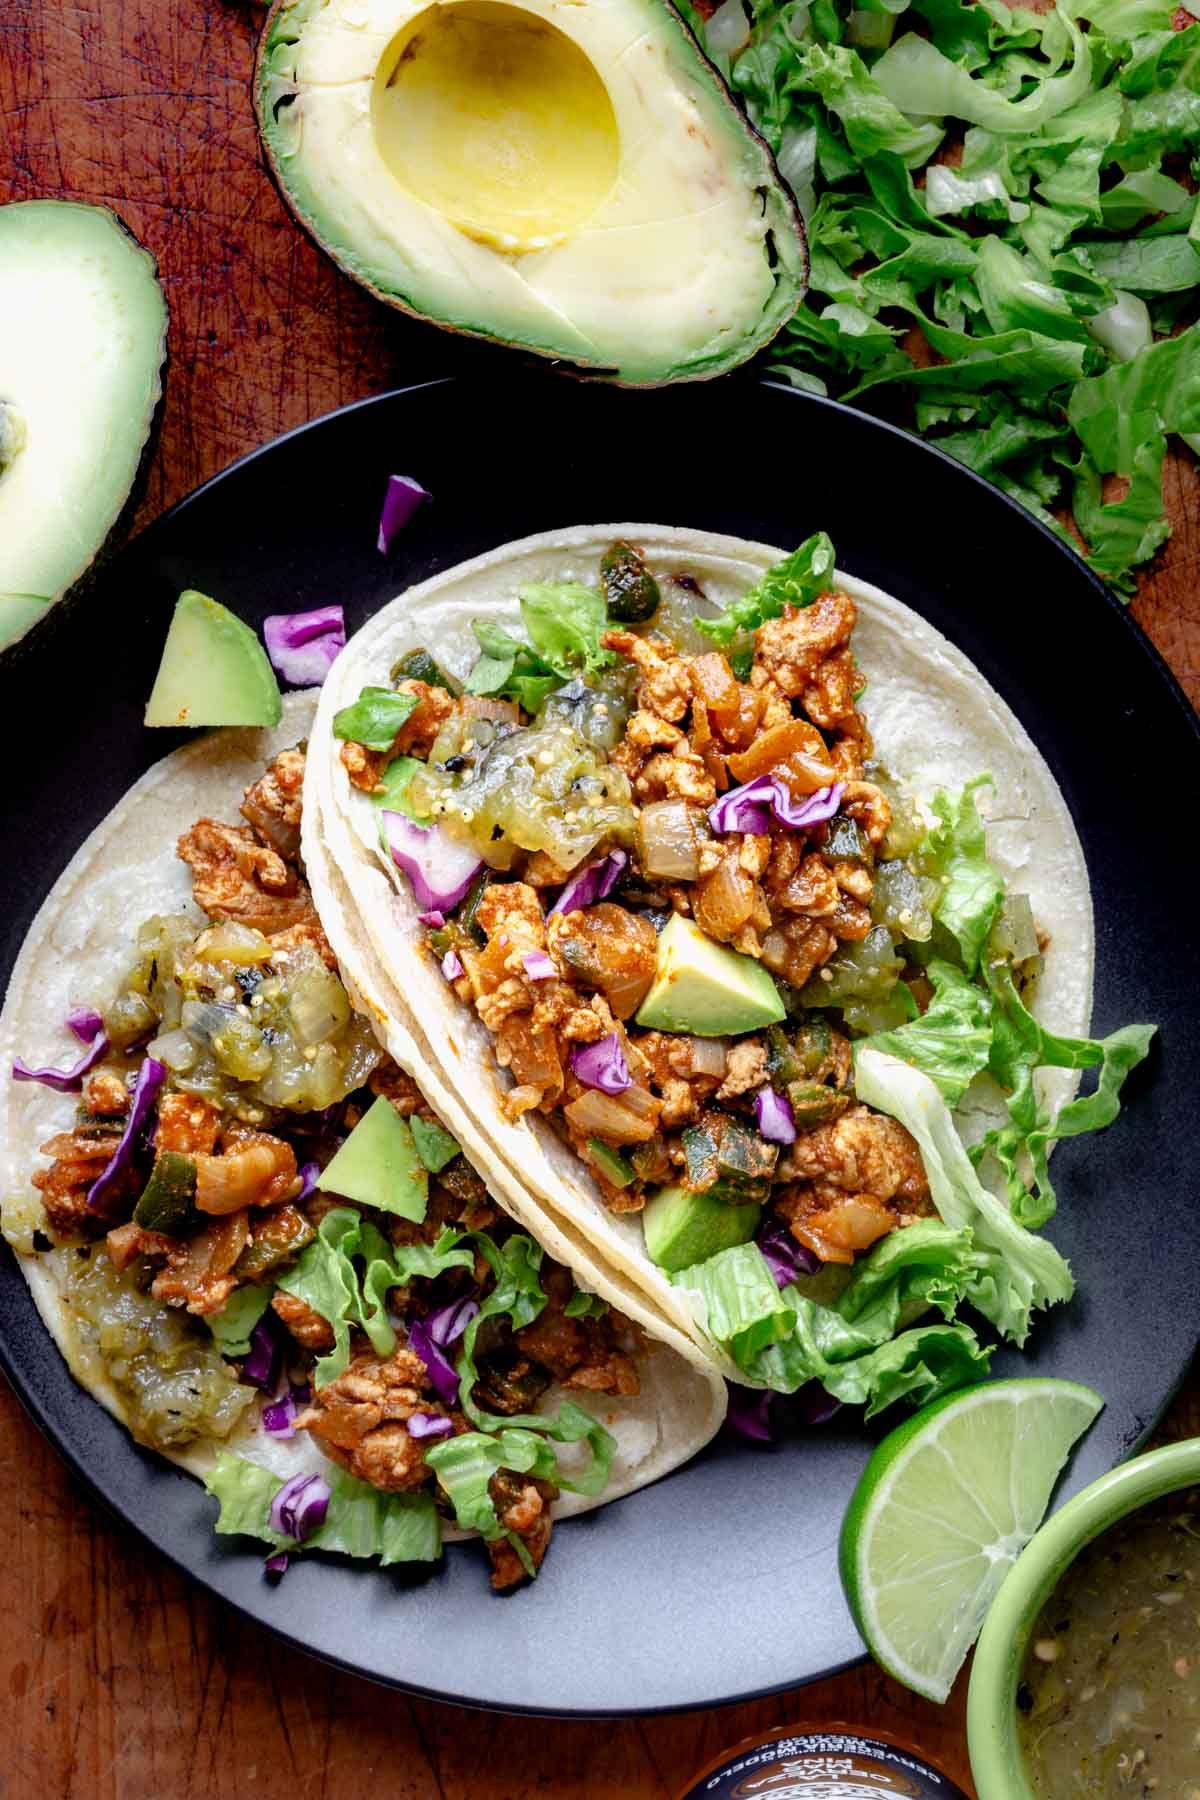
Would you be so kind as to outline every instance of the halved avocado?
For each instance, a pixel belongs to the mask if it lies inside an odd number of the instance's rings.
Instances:
[[[47,200],[0,205],[0,647],[22,635],[70,588],[92,561],[119,516],[132,487],[158,402],[167,328],[167,309],[154,262],[112,213],[103,207]]]
[[[634,386],[717,375],[746,360],[775,336],[802,298],[808,268],[802,222],[770,155],[678,14],[657,0],[274,0],[260,48],[256,98],[267,155],[296,216],[346,271],[389,303],[448,328],[506,342]]]

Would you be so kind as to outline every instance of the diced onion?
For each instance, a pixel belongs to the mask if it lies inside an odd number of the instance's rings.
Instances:
[[[649,876],[671,880],[692,881],[699,876],[699,854],[695,823],[691,809],[686,802],[675,800],[652,802],[643,808],[639,817],[640,859],[643,870]]]
[[[564,1115],[572,1126],[584,1136],[597,1136],[609,1144],[620,1145],[646,1142],[655,1136],[657,1111],[652,1098],[645,1090],[633,1084],[617,1098],[594,1090],[583,1093],[564,1108]],[[649,1102],[649,1113],[645,1111],[644,1102]]]

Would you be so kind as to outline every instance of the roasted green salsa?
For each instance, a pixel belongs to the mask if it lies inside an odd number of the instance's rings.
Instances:
[[[1030,1786],[1043,1800],[1200,1800],[1200,1489],[1141,1510],[1112,1528],[1081,1553],[1042,1612],[1030,1640],[1017,1697],[1020,1736]]]
[[[141,1260],[119,1273],[110,1258],[97,1246],[59,1251],[64,1269],[62,1301],[75,1338],[85,1381],[90,1374],[107,1377],[123,1399],[128,1426],[137,1440],[160,1450],[179,1448],[199,1438],[226,1438],[254,1399],[254,1389],[239,1382],[237,1370],[224,1360],[208,1329],[190,1315],[155,1300],[149,1291],[153,1270]]]

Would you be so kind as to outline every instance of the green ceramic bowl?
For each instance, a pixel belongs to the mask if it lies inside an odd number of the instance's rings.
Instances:
[[[1010,1572],[989,1611],[975,1654],[968,1696],[968,1734],[971,1769],[980,1800],[1038,1800],[1025,1775],[1017,1731],[1016,1691],[1028,1641],[1040,1610],[1079,1552],[1095,1537],[1142,1506],[1200,1481],[1200,1437],[1133,1458],[1088,1487],[1048,1520],[1035,1535]]]

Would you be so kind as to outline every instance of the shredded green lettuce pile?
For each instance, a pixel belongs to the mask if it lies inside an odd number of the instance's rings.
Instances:
[[[809,295],[770,353],[772,369],[803,389],[872,404],[896,393],[908,423],[1066,535],[1054,511],[1072,511],[1093,568],[1125,597],[1133,592],[1133,571],[1167,539],[1161,468],[1170,433],[1196,447],[1200,424],[1200,328],[1194,324],[1200,272],[1200,210],[1186,179],[1200,172],[1200,23],[1175,31],[1168,0],[1062,0],[1046,14],[988,0],[745,0],[746,42],[731,56],[708,47],[773,150],[806,218],[812,262]],[[1103,502],[1106,475],[1127,477],[1125,497]],[[732,24],[726,3],[716,39],[728,43]],[[914,326],[936,355],[914,355]],[[704,42],[701,12],[680,2]]]
[[[434,1244],[394,1246],[356,1208],[337,1206],[323,1216],[315,1238],[273,1285],[303,1300],[334,1328],[335,1348],[314,1363],[315,1384],[322,1387],[342,1374],[349,1363],[351,1327],[363,1330],[376,1354],[386,1358],[396,1349],[397,1335],[386,1308],[387,1293],[417,1277],[431,1279],[455,1268],[473,1269],[477,1255],[486,1259],[495,1281],[455,1350],[460,1406],[476,1428],[427,1448],[424,1461],[434,1471],[459,1524],[490,1539],[507,1538],[531,1576],[536,1572],[522,1539],[501,1526],[487,1488],[490,1477],[503,1468],[553,1481],[561,1488],[595,1497],[607,1486],[617,1441],[590,1413],[566,1399],[555,1414],[494,1415],[477,1405],[472,1392],[477,1379],[476,1344],[481,1327],[503,1317],[515,1331],[537,1319],[548,1299],[540,1280],[543,1249],[527,1234],[514,1232],[500,1245],[485,1233],[445,1229]],[[325,1525],[302,1545],[358,1556],[379,1556],[382,1562],[433,1560],[440,1554],[440,1527],[432,1495],[388,1496],[338,1471]],[[217,1531],[258,1537],[277,1548],[296,1549],[295,1543],[271,1529],[268,1508],[282,1480],[250,1460],[225,1452],[205,1484],[220,1504]],[[273,1284],[240,1288],[208,1323],[225,1355],[246,1354],[250,1333],[269,1303]],[[449,1133],[414,1116],[411,1123],[427,1166],[442,1167],[459,1148]],[[570,1475],[559,1468],[553,1445],[587,1444],[590,1460]],[[608,1309],[602,1300],[576,1289],[564,1310],[571,1317],[599,1316]]]
[[[703,1329],[749,1381],[787,1394],[814,1379],[838,1399],[878,1412],[902,1397],[920,1404],[982,1375],[991,1352],[956,1314],[966,1304],[1006,1341],[1024,1344],[1035,1312],[1071,1298],[1075,1285],[1068,1265],[1053,1244],[1035,1234],[1056,1208],[1046,1157],[1051,1141],[1106,1127],[1117,1117],[1123,1080],[1148,1054],[1155,1027],[1131,1024],[1102,1039],[1057,1037],[1039,1025],[1019,996],[1012,964],[997,948],[997,923],[1005,896],[1003,881],[990,863],[975,795],[990,779],[982,775],[954,795],[935,795],[933,824],[919,853],[921,867],[941,880],[930,940],[906,946],[912,960],[923,961],[932,993],[924,1014],[854,1041],[856,1098],[902,1123],[918,1144],[937,1218],[893,1231],[858,1261],[836,1301],[817,1301],[794,1283],[780,1289],[757,1243],[738,1245],[673,1276]],[[989,1075],[1002,1091],[1008,1118],[968,1151],[951,1116],[974,1080]],[[1095,1068],[1096,1085],[1052,1114],[1037,1092],[1036,1071],[1043,1067]],[[1002,1175],[1005,1198],[997,1198],[980,1177],[993,1163]]]
[[[252,1536],[291,1554],[317,1549],[358,1558],[378,1557],[382,1564],[437,1561],[442,1553],[441,1522],[431,1493],[387,1494],[331,1465],[329,1476],[331,1494],[325,1520],[302,1544],[276,1531],[270,1523],[270,1505],[285,1479],[246,1458],[224,1450],[205,1480],[205,1488],[221,1505],[214,1528],[219,1534]]]

